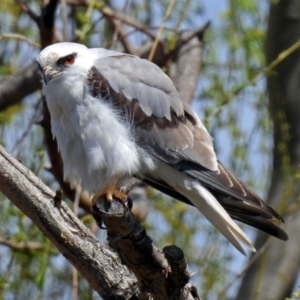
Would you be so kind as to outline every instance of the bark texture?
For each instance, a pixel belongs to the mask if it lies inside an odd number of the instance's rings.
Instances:
[[[158,249],[153,245],[152,240],[147,234],[144,228],[135,218],[126,204],[114,200],[109,204],[104,197],[97,200],[92,208],[92,212],[100,228],[103,222],[107,229],[109,245],[118,253],[121,260],[137,277],[139,288],[141,292],[140,299],[146,299],[165,300],[163,299],[175,300],[200,299],[195,288],[190,281],[190,273],[182,251],[177,246],[167,246],[163,250]]]
[[[64,203],[60,203],[60,199],[55,198],[55,194],[37,178],[34,174],[6,152],[2,146],[0,146],[0,191],[8,198],[36,224],[39,228],[51,241],[58,249],[87,280],[96,291],[101,295],[103,299],[138,299],[139,293],[136,277],[121,263],[116,253],[112,252],[109,248],[99,243],[90,230],[83,225],[69,208]]]

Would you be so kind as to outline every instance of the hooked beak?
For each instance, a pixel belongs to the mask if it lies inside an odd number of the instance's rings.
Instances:
[[[50,80],[56,75],[60,72],[58,71],[57,71],[48,66],[46,67],[42,70],[42,74],[45,84],[47,85]]]

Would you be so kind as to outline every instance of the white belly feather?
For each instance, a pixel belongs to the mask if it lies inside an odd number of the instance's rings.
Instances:
[[[129,123],[127,124],[121,119],[108,103],[99,99],[92,97],[87,91],[85,86],[78,87],[78,80],[76,85],[62,85],[68,89],[64,91],[56,86],[55,91],[49,86],[44,86],[44,92],[47,96],[47,102],[51,116],[52,133],[57,139],[58,145],[64,164],[64,179],[70,182],[72,185],[80,183],[83,189],[91,193],[94,193],[102,189],[110,183],[113,177],[117,175],[127,177],[138,172],[140,167],[140,153],[136,145],[130,132]]]

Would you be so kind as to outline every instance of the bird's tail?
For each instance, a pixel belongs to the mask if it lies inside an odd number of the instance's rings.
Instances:
[[[143,180],[148,184],[161,191],[186,203],[190,203],[196,207],[216,228],[221,233],[243,254],[245,255],[245,251],[241,244],[243,244],[248,247],[252,252],[257,252],[249,239],[246,235],[233,220],[228,213],[222,206],[212,193],[198,181],[185,174],[174,169],[167,165],[163,167],[159,168],[159,172],[152,172],[151,176],[144,177]]]
[[[247,236],[233,220],[212,194],[206,189],[198,183],[195,183],[193,187],[198,193],[198,198],[193,195],[188,193],[185,195],[200,212],[226,237],[239,251],[245,255],[245,252],[241,244],[241,243],[248,247],[251,251],[256,252],[256,250]]]

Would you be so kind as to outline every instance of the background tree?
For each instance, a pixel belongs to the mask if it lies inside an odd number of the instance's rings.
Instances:
[[[265,71],[264,47],[268,17],[268,3],[261,1],[218,1],[218,5],[196,1],[73,1],[41,1],[20,2],[4,1],[0,2],[0,57],[1,61],[0,100],[1,143],[55,191],[61,183],[67,196],[74,202],[76,192],[61,181],[61,162],[51,138],[47,111],[42,112],[40,93],[35,93],[40,88],[39,77],[33,61],[40,49],[56,41],[71,40],[84,43],[90,47],[108,47],[150,58],[172,76],[186,102],[195,99],[194,106],[214,137],[216,147],[221,159],[246,181],[262,194],[266,195],[271,169],[273,174],[269,198],[275,208],[285,212],[291,240],[287,243],[269,241],[267,245],[272,245],[266,253],[265,237],[259,236],[256,245],[264,249],[250,259],[262,257],[242,284],[239,295],[247,295],[247,299],[280,299],[291,294],[297,274],[299,263],[294,262],[300,257],[297,245],[297,215],[300,202],[296,201],[298,184],[297,129],[297,93],[289,89],[297,87],[297,53],[284,56],[277,68],[269,68]],[[243,259],[197,212],[178,202],[166,198],[152,190],[148,190],[148,197],[151,201],[145,225],[157,245],[175,244],[183,249],[192,270],[195,274],[193,280],[204,299],[231,299],[236,291],[237,275],[246,273],[240,270]],[[0,298],[9,299],[42,298],[69,299],[72,291],[77,289],[76,276],[72,278],[70,266],[30,220],[3,196],[0,205],[0,256]],[[292,1],[272,5],[267,42],[267,65],[273,61],[281,51],[291,47],[297,38],[297,5]],[[192,33],[180,34],[181,29],[188,29],[194,32],[204,24],[209,17],[213,24],[205,34],[206,47],[202,61],[203,65],[199,82],[199,38],[196,46],[188,42],[180,48],[181,39]],[[85,225],[93,229],[101,241],[105,241],[105,232],[96,230],[92,216],[86,212],[89,199],[81,194],[79,216]],[[79,276],[78,287],[81,299],[97,298],[89,284]],[[268,74],[269,82],[268,86],[272,113],[270,119],[265,88],[266,78]],[[264,283],[271,279],[273,296],[267,296],[263,291],[272,292]],[[288,278],[278,282],[273,279],[275,272],[278,278]],[[276,271],[265,271],[276,265]],[[286,247],[290,252],[282,252],[281,247]],[[253,237],[256,231],[246,230]],[[152,44],[157,51],[151,53]],[[136,209],[144,214],[145,209]],[[46,142],[42,140],[45,131]],[[42,126],[37,125],[43,119]],[[45,143],[49,146],[45,152]],[[279,30],[286,31],[279,35]]]
[[[300,189],[299,172],[300,153],[299,149],[300,137],[299,132],[300,124],[299,120],[300,110],[300,67],[299,63],[300,57],[299,45],[300,23],[300,5],[298,1],[288,0],[270,4],[266,44],[266,58],[267,64],[271,64],[281,54],[282,62],[271,71],[268,77],[268,83],[267,87],[269,99],[270,114],[273,124],[273,136],[274,142],[271,183],[268,195],[268,202],[277,207],[284,213],[287,221],[287,231],[290,238],[288,243],[280,243],[273,241],[271,245],[249,269],[244,278],[238,294],[237,299],[244,299],[244,294],[248,295],[253,299],[284,299],[293,291],[297,277],[299,273],[300,259],[299,239],[296,234],[300,229],[299,206],[299,193]],[[257,248],[261,248],[269,238],[259,232],[255,244]]]

